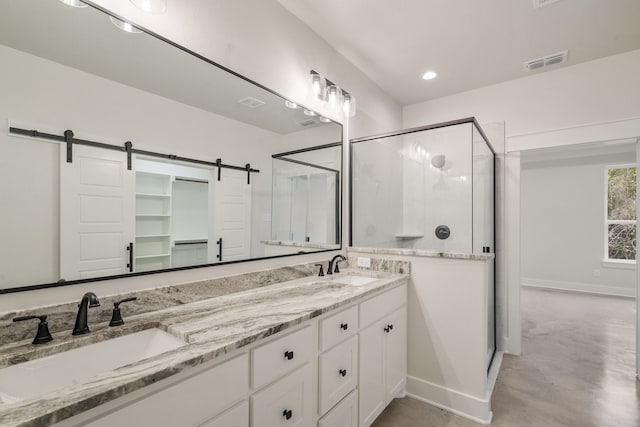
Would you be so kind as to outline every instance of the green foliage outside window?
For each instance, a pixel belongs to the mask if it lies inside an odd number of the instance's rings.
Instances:
[[[608,235],[608,256],[610,259],[629,260],[636,260],[636,167],[630,167],[628,168],[608,169],[607,219],[608,221],[607,227]]]

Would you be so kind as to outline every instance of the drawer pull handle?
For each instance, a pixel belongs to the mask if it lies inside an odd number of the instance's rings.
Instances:
[[[285,351],[284,356],[287,360],[292,360],[294,357],[294,352],[292,351]]]
[[[293,410],[289,410],[285,409],[283,412],[283,417],[287,420],[291,419],[293,414],[292,411]]]
[[[348,328],[348,324],[346,323],[341,323],[340,327],[341,329],[346,331]]]
[[[387,334],[388,333],[392,330],[393,330],[393,326],[394,325],[390,324],[388,325],[384,328],[384,330]]]
[[[347,370],[345,369],[341,369],[340,368],[339,373],[342,377],[345,377],[347,373]]]

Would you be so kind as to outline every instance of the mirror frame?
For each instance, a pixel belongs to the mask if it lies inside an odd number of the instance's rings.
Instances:
[[[342,222],[343,195],[344,169],[344,124],[331,120],[333,124],[340,126],[340,141],[283,153],[279,153],[272,156],[282,156],[336,146],[341,146],[341,184],[339,188],[339,204],[337,208],[340,221],[337,225],[337,234],[339,238],[338,249],[320,249],[309,252],[299,251],[295,253],[252,258],[248,259],[196,265],[140,272],[135,272],[123,274],[65,281],[19,286],[0,289],[0,295],[7,294],[88,283],[171,272],[211,267],[272,259],[337,251],[343,249]],[[107,15],[130,23],[142,32],[186,53],[206,63],[229,73],[235,77],[243,80],[281,98],[285,101],[292,101],[279,93],[232,70],[215,62],[208,58],[127,19],[111,11],[88,0],[80,0],[85,4]],[[302,108],[308,108],[296,101]]]

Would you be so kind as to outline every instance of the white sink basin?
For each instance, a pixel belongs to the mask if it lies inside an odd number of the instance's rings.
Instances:
[[[338,276],[333,279],[333,281],[338,283],[355,286],[362,286],[378,280],[378,278],[357,275],[353,275],[349,274],[351,275]]]
[[[37,397],[64,387],[83,382],[91,377],[186,345],[185,342],[159,329],[149,329],[143,331],[123,336],[62,352],[49,356],[10,366],[0,370],[0,404],[7,404]]]

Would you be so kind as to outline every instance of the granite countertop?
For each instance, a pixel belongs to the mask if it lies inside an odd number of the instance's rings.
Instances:
[[[364,286],[342,285],[331,280],[339,275],[323,277],[312,276],[202,300],[129,317],[123,327],[98,329],[84,337],[72,337],[67,333],[57,333],[53,342],[35,347],[24,341],[0,347],[0,366],[13,364],[109,338],[155,327],[159,328],[185,340],[189,345],[96,376],[80,384],[69,386],[35,399],[6,404],[0,403],[0,426],[47,426],[117,398],[145,386],[243,347],[251,343],[377,292],[397,286],[405,282],[409,275],[405,274],[345,269],[340,275],[351,273],[375,277],[379,279]]]
[[[336,244],[323,243],[305,242],[294,241],[272,240],[261,240],[260,243],[268,245],[297,247],[318,249],[331,250],[336,250],[340,249],[340,245]]]
[[[346,252],[352,252],[389,255],[398,255],[424,257],[429,257],[455,259],[475,260],[482,261],[491,260],[495,258],[495,254],[491,253],[485,253],[479,254],[471,253],[441,252],[430,250],[395,248],[381,248],[359,247],[348,247]]]

